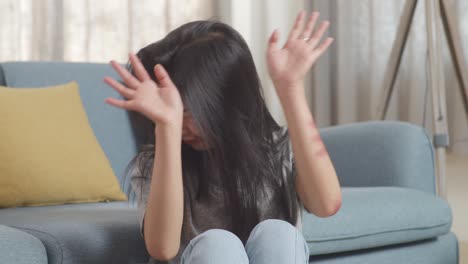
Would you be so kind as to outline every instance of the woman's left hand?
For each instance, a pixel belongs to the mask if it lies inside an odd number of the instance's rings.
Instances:
[[[319,12],[313,12],[310,16],[304,29],[305,11],[301,11],[297,17],[294,25],[290,32],[287,40],[285,44],[282,48],[278,48],[279,33],[276,29],[270,37],[267,52],[267,61],[269,73],[278,94],[280,96],[286,93],[293,93],[302,92],[297,90],[303,89],[304,78],[306,74],[317,60],[327,49],[333,41],[333,38],[328,38],[320,43],[322,37],[329,25],[328,21],[323,21],[314,33],[314,28],[319,16]]]

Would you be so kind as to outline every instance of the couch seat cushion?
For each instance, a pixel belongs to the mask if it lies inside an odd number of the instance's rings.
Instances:
[[[342,206],[336,215],[326,218],[320,218],[308,213],[303,214],[303,232],[310,249],[311,255],[348,251],[397,244],[431,238],[448,233],[450,229],[452,221],[451,209],[445,200],[418,190],[395,187],[343,187],[342,192]]]
[[[14,227],[31,234],[40,239],[46,248],[49,264],[74,264],[131,263],[147,263],[148,257],[144,242],[139,232],[139,224],[136,209],[123,202],[111,202],[109,203],[83,204],[64,205],[40,207],[17,208],[1,209],[0,214],[0,224]]]

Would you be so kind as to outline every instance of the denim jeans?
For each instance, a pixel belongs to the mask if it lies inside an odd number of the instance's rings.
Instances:
[[[285,221],[273,219],[269,219],[261,222],[253,229],[246,243],[245,247],[239,238],[234,234],[228,231],[219,229],[211,229],[199,235],[192,239],[184,251],[181,257],[181,264],[218,264],[222,263],[227,264],[245,264],[249,263],[254,264],[282,264],[286,263],[291,264],[308,264],[309,254],[308,246],[301,233],[297,228]]]

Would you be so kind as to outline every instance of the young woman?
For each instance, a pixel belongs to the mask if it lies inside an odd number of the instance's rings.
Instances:
[[[124,84],[106,76],[105,81],[122,95],[124,99],[106,98],[109,104],[129,111],[138,143],[143,147],[129,165],[133,172],[132,185],[137,195],[141,216],[141,229],[152,263],[190,263],[194,264],[221,263],[308,263],[309,249],[300,232],[302,208],[320,217],[335,215],[341,204],[341,192],[336,173],[315,125],[304,95],[304,76],[334,40],[330,38],[320,41],[329,24],[325,21],[314,31],[319,14],[314,11],[307,20],[304,10],[298,16],[284,46],[278,47],[279,31],[274,31],[269,39],[267,55],[268,69],[287,119],[288,128],[279,126],[271,116],[264,101],[260,83],[250,51],[240,34],[228,25],[214,21],[197,21],[185,24],[171,32],[163,39],[141,49],[136,55],[130,54],[130,70],[124,69],[115,62],[110,62],[122,79]]]

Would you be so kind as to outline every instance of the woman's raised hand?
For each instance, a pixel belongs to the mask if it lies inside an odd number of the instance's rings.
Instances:
[[[127,100],[121,100],[114,98],[106,98],[105,102],[113,106],[132,111],[139,112],[158,125],[174,125],[181,126],[183,118],[183,104],[178,90],[170,78],[170,77],[162,65],[158,64],[154,66],[154,73],[159,83],[159,85],[153,81],[139,59],[135,54],[129,54],[130,61],[135,73],[136,77],[127,70],[114,61],[110,61],[112,66],[124,81],[125,85],[109,77],[105,77],[104,81]]]
[[[267,52],[267,58],[268,70],[271,78],[279,95],[285,92],[292,92],[302,85],[306,74],[317,60],[327,49],[333,41],[332,37],[320,42],[329,25],[328,21],[322,22],[318,28],[314,30],[316,24],[319,16],[319,12],[313,12],[310,16],[305,25],[305,12],[301,11],[298,15],[285,44],[282,48],[278,48],[279,33],[276,29],[270,37]]]

